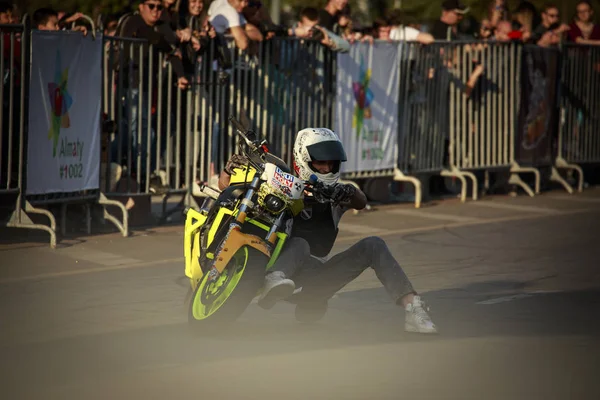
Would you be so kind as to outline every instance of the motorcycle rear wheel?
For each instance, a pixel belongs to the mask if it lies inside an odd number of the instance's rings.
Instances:
[[[203,325],[230,322],[234,321],[242,314],[263,285],[266,265],[269,259],[262,253],[250,247],[244,246],[237,251],[219,277],[211,282],[208,278],[208,273],[204,274],[192,296],[189,307],[188,320],[195,325]]]

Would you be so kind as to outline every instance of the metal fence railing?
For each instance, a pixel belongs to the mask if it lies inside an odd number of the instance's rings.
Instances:
[[[168,57],[158,52],[152,62],[148,57],[156,52],[144,40],[115,37],[105,37],[103,111],[116,121],[118,129],[111,144],[109,161],[102,167],[107,177],[103,189],[109,194],[116,192],[132,195],[142,195],[160,190],[164,197],[162,219],[191,201],[194,187],[200,183],[215,183],[219,172],[236,148],[237,139],[228,123],[228,115],[239,115],[251,127],[268,140],[273,150],[290,163],[294,132],[305,126],[317,125],[330,126],[332,121],[335,57],[316,42],[276,39],[258,44],[254,55],[238,51],[231,42],[223,44],[215,40],[201,53],[185,67],[189,73],[190,89],[182,90],[176,87],[177,77]],[[168,197],[180,195],[182,199],[173,210],[166,210]],[[213,62],[219,58],[219,67]]]
[[[0,71],[2,75],[2,81],[0,87],[0,99],[1,105],[0,120],[0,221],[7,227],[43,230],[50,234],[52,247],[56,245],[56,224],[53,214],[43,209],[33,207],[25,198],[25,168],[26,164],[25,155],[27,140],[27,90],[29,71],[29,25],[25,17],[22,24],[14,25],[0,25]],[[32,214],[43,215],[49,219],[49,226],[34,222],[30,216]]]
[[[589,46],[569,44],[563,46],[562,55],[561,85],[559,139],[557,147],[556,168],[573,170],[579,173],[578,192],[583,190],[583,170],[578,164],[586,165],[600,162],[600,49],[596,46]]]
[[[57,225],[55,215],[47,209],[49,205],[59,205],[61,209],[61,221],[60,225],[63,235],[66,231],[67,219],[67,205],[74,202],[81,202],[85,204],[87,217],[87,232],[91,231],[91,203],[121,208],[124,217],[121,223],[104,209],[103,217],[114,223],[124,236],[128,236],[127,211],[120,203],[108,200],[99,190],[65,193],[27,194],[27,174],[41,174],[46,171],[28,171],[27,152],[29,140],[29,90],[31,79],[32,45],[32,33],[29,19],[25,16],[21,25],[0,25],[0,51],[2,55],[0,62],[0,70],[2,74],[2,84],[0,88],[1,109],[0,120],[1,129],[0,134],[0,221],[8,227],[42,230],[49,233],[51,246],[55,248],[57,241]],[[46,223],[35,215],[40,215],[49,219]]]
[[[273,151],[291,165],[294,134],[302,128],[313,126],[333,127],[336,101],[337,54],[317,42],[279,37],[260,43],[250,52],[237,51],[232,41],[210,39],[200,51],[166,55],[145,40],[117,37],[103,37],[102,80],[102,111],[117,124],[115,132],[104,141],[99,190],[81,192],[27,195],[26,173],[31,37],[26,21],[23,25],[0,25],[2,59],[0,65],[3,79],[0,91],[2,102],[0,142],[0,195],[9,226],[48,230],[54,245],[56,241],[56,224],[53,213],[33,205],[61,204],[63,208],[62,225],[64,230],[67,204],[75,201],[119,206],[124,213],[123,224],[105,212],[105,217],[127,234],[127,212],[121,203],[108,201],[105,195],[148,196],[154,192],[164,195],[162,219],[186,205],[194,205],[199,184],[216,185],[217,175],[236,148],[237,138],[227,120],[233,114],[268,140]],[[583,173],[578,164],[600,163],[600,142],[598,138],[600,99],[600,51],[594,47],[570,45],[557,50],[507,43],[436,43],[429,45],[405,42],[399,45],[398,147],[395,168],[343,174],[346,181],[383,177],[414,183],[416,207],[422,200],[421,176],[436,174],[454,177],[461,182],[461,199],[466,201],[468,182],[473,188],[473,199],[477,198],[479,184],[476,173],[504,170],[511,174],[511,180],[532,195],[539,192],[543,169],[552,171],[549,178],[574,191],[558,170],[569,169],[579,172],[578,190],[582,189]],[[180,57],[190,86],[180,90],[172,57]],[[34,223],[29,214],[43,214],[51,220],[48,226]],[[534,189],[518,177],[523,173],[534,173]],[[182,197],[174,209],[167,210],[167,200],[174,195]]]

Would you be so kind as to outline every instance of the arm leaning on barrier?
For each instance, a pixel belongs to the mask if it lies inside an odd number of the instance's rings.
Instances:
[[[321,41],[322,44],[328,47],[332,50],[338,52],[343,52],[341,53],[349,52],[350,48],[350,43],[346,40],[325,28],[320,26],[315,26],[315,29],[319,29],[323,34],[324,37]]]

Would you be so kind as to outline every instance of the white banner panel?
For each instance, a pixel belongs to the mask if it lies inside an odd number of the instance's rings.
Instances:
[[[32,31],[32,42],[31,78],[29,96],[29,128],[28,133],[27,194],[39,194],[63,192],[70,192],[99,188],[100,144],[102,38],[98,37],[94,40],[90,35],[84,36],[80,33]]]
[[[337,57],[338,68],[337,77],[337,97],[335,131],[340,136],[349,160],[342,164],[342,172],[355,172],[388,169],[395,167],[397,158],[399,75],[399,51],[398,44],[386,43],[362,43],[352,45],[349,53],[339,53]]]

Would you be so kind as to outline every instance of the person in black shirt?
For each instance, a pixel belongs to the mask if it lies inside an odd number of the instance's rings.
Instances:
[[[342,12],[348,3],[348,0],[329,0],[325,8],[319,11],[319,25],[339,35],[335,28],[338,23],[339,17],[341,16]]]
[[[464,5],[458,0],[447,0],[442,3],[442,14],[439,20],[435,21],[430,32],[436,40],[441,40],[453,41],[458,39],[458,25],[469,10],[469,8]]]
[[[319,259],[329,256],[338,234],[338,224],[344,212],[350,209],[363,209],[368,202],[364,192],[351,185],[339,183],[341,163],[347,160],[342,143],[334,132],[326,128],[306,128],[297,133],[293,151],[295,172],[302,180],[308,181],[313,174],[328,188],[331,204],[317,194],[304,197],[304,209],[294,218],[290,236],[275,264],[266,276],[263,290],[258,301],[259,306],[265,309],[271,309],[277,301],[288,298],[296,304],[295,318],[302,322],[313,322],[322,318],[327,310],[328,301],[335,293],[362,274],[365,269],[372,268],[394,302],[405,309],[405,331],[419,333],[437,333],[437,329],[428,314],[424,304],[401,267],[394,258],[384,241],[378,237],[368,237],[361,240],[348,249],[326,260]],[[245,163],[242,156],[235,155],[227,164],[219,179],[219,188],[223,189],[228,186],[230,176],[237,165]],[[301,292],[292,296],[297,284],[302,288]]]
[[[160,0],[147,0],[139,4],[139,14],[135,14],[128,18],[124,24],[120,37],[146,39],[147,43],[139,44],[125,43],[122,55],[125,61],[121,65],[125,67],[120,72],[124,77],[122,81],[127,92],[124,96],[125,100],[124,109],[125,113],[122,130],[122,154],[127,155],[127,146],[131,145],[133,158],[141,153],[141,171],[136,171],[142,176],[141,180],[144,185],[152,177],[145,176],[147,159],[150,159],[150,169],[152,173],[156,167],[156,158],[154,154],[156,145],[155,134],[148,110],[148,105],[157,89],[156,76],[162,72],[159,55],[161,54],[169,61],[177,78],[176,84],[179,89],[184,89],[188,87],[189,83],[184,71],[180,49],[167,38],[174,35],[168,24],[160,20],[164,7]],[[113,161],[122,162],[117,159],[118,151],[117,142],[113,142],[112,149]],[[138,148],[138,124],[142,124],[142,137]],[[151,143],[150,157],[148,157],[147,146],[148,138]],[[138,109],[138,101],[141,97],[142,108]],[[130,60],[130,46],[134,46],[132,56]],[[147,133],[150,125],[150,139]],[[133,168],[135,164],[135,158],[132,163]],[[152,183],[154,191],[156,185]]]

